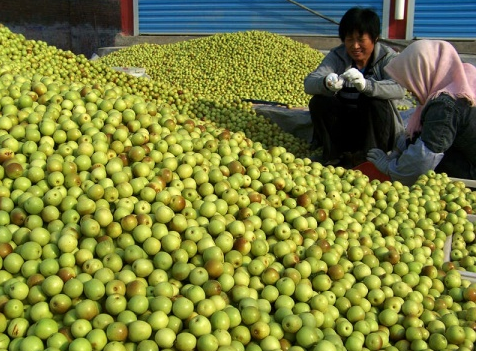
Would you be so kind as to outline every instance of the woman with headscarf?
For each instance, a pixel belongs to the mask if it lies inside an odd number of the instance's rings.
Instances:
[[[410,45],[390,63],[386,66],[385,71],[397,82],[413,94],[418,105],[407,125],[406,132],[398,141],[394,152],[389,155],[382,150],[374,148],[368,152],[367,157],[381,172],[390,176],[391,180],[397,180],[406,185],[412,185],[420,175],[432,170],[452,177],[476,180],[476,70],[473,65],[462,62],[454,47],[446,41],[432,40],[419,40]]]

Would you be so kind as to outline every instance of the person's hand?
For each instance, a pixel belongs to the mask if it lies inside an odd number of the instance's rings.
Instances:
[[[327,88],[332,91],[335,92],[339,91],[343,86],[344,80],[339,77],[336,73],[330,73],[325,79],[325,83]]]
[[[366,80],[361,72],[355,68],[351,68],[342,74],[341,77],[352,83],[355,87],[360,92],[364,90],[366,86]]]
[[[392,152],[388,157],[389,160],[397,158],[407,149],[407,134],[403,131],[396,139],[395,145]]]
[[[396,140],[395,149],[396,149],[401,153],[405,150],[407,149],[407,141],[408,137],[406,133],[404,132],[398,136]]]
[[[383,151],[381,149],[373,148],[368,151],[367,156],[367,160],[373,163],[379,171],[385,174],[388,174],[389,170],[389,163],[390,161],[387,154]]]

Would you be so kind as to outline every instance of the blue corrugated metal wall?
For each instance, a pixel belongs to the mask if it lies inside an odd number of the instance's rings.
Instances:
[[[261,30],[286,35],[338,35],[338,25],[314,14],[286,0],[137,0],[137,18],[139,35],[146,34],[160,35],[165,34],[209,34],[253,30]],[[298,0],[299,3],[320,14],[339,22],[344,13],[352,6],[371,7],[382,17],[382,0],[354,1],[345,1],[335,2],[327,0]]]
[[[413,35],[417,38],[440,38],[444,39],[463,38],[476,39],[476,4],[475,0],[462,0],[455,2],[444,0],[416,0],[415,6],[414,27]]]

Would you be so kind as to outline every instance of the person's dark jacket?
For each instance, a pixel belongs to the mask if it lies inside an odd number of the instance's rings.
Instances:
[[[389,165],[389,174],[392,180],[397,180],[405,184],[413,184],[420,175],[431,169],[439,173],[445,173],[451,177],[476,180],[476,107],[470,105],[466,99],[455,99],[444,93],[427,103],[421,113],[421,119],[422,129],[416,140],[408,146],[406,150],[397,158],[391,161]]]

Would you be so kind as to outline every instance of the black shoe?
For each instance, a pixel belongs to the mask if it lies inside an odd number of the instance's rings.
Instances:
[[[342,164],[342,160],[341,158],[337,158],[335,159],[329,160],[323,163],[324,166],[331,166],[336,167]]]
[[[313,155],[308,158],[313,162],[316,162],[323,163],[323,159],[321,155]]]

